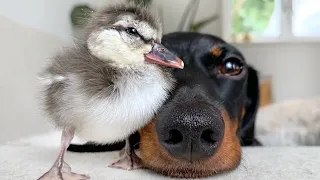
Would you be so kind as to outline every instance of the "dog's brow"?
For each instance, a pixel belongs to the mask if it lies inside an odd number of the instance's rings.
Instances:
[[[218,57],[222,54],[223,50],[219,47],[215,46],[213,46],[211,50],[211,52],[214,56]]]

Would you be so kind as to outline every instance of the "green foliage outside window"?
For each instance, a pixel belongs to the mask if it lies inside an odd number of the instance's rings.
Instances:
[[[233,34],[243,34],[248,33],[257,34],[261,33],[266,29],[268,25],[274,10],[275,4],[275,0],[233,0]]]

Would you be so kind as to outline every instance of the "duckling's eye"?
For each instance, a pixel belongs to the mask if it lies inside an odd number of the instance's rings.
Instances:
[[[219,68],[219,72],[225,75],[235,76],[241,73],[243,68],[243,64],[239,59],[235,58],[230,58],[226,60],[225,60],[221,66]]]
[[[139,35],[138,31],[134,28],[132,27],[130,27],[126,29],[126,31],[127,33],[135,36]]]

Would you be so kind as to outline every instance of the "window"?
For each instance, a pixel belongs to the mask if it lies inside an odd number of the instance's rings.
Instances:
[[[223,37],[228,41],[234,42],[247,40],[255,42],[274,41],[284,41],[307,40],[320,40],[320,0],[222,0],[223,33]]]
[[[293,14],[292,18],[293,22],[292,31],[295,36],[303,36],[316,37],[320,37],[320,1],[318,0],[293,0]]]

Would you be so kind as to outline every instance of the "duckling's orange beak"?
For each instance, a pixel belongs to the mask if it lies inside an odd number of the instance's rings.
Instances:
[[[145,57],[146,61],[153,63],[159,64],[160,65],[167,66],[175,68],[183,69],[184,67],[184,62],[179,58],[171,52],[161,44],[157,43],[154,43],[154,44],[151,51],[147,54],[145,54]]]

